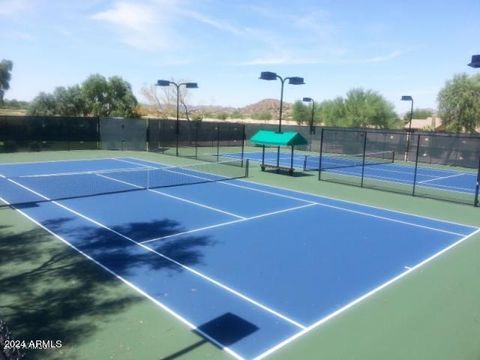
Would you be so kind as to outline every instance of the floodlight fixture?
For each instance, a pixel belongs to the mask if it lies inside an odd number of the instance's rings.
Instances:
[[[473,68],[480,68],[480,55],[473,55],[471,59],[471,62],[467,65]]]

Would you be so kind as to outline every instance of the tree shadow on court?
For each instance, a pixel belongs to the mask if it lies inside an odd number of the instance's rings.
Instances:
[[[26,339],[61,340],[66,348],[73,348],[94,337],[99,324],[106,322],[136,303],[143,300],[143,296],[122,290],[123,285],[111,274],[79,254],[68,246],[62,246],[40,227],[18,232],[14,227],[0,226],[0,318],[6,321],[17,339]],[[66,217],[44,223],[49,229],[70,240],[76,247],[120,276],[149,271],[167,271],[173,275],[184,270],[165,258],[108,230],[95,226],[79,226],[73,223],[78,219]],[[181,263],[192,266],[202,260],[202,247],[210,246],[214,243],[205,237],[192,237],[191,241],[177,248],[173,246],[167,250],[165,256],[171,256]],[[181,229],[180,224],[166,220],[154,222],[126,224],[115,229],[120,233],[135,237],[148,236],[153,228],[162,232],[167,233]],[[56,350],[50,351],[31,351],[27,353],[29,359],[41,359],[47,355],[56,357]]]

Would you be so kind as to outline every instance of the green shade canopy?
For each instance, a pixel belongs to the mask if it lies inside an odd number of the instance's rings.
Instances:
[[[250,138],[250,142],[257,145],[278,146],[291,146],[304,145],[308,144],[307,140],[303,136],[297,132],[284,132],[280,133],[272,131],[260,130]]]

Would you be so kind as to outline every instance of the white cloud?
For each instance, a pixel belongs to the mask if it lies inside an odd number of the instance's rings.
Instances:
[[[357,62],[372,63],[380,63],[389,61],[397,58],[405,54],[406,52],[407,51],[395,50],[390,53],[383,55],[378,56],[369,58],[362,61],[362,60],[357,61]]]
[[[363,58],[352,58],[346,59],[342,57],[349,52],[345,49],[338,49],[332,49],[329,54],[331,56],[315,57],[306,57],[289,55],[284,53],[283,54],[271,55],[263,57],[260,57],[240,63],[240,65],[290,65],[313,64],[355,64],[380,63],[389,61],[401,57],[409,51],[395,50],[390,53],[369,58],[361,59]]]
[[[0,0],[0,16],[9,16],[22,13],[23,12],[27,10],[31,9],[32,5],[29,0]]]
[[[171,0],[169,1],[158,1],[141,4],[133,2],[121,1],[116,2],[111,8],[97,13],[91,16],[90,19],[110,25],[118,34],[122,42],[128,45],[139,49],[152,51],[169,47],[174,43],[174,34],[171,28],[170,14],[177,5],[176,1]]]
[[[210,17],[204,15],[198,12],[187,10],[181,10],[181,14],[185,16],[222,31],[228,32],[236,35],[240,35],[246,32],[244,28],[236,27],[229,23],[225,21],[220,21]]]
[[[105,21],[122,28],[137,32],[146,32],[149,26],[154,23],[154,16],[151,8],[145,5],[123,2],[118,2],[112,8],[96,14],[91,17],[93,20]]]

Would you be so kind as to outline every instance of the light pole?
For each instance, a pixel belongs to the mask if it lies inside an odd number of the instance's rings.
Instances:
[[[288,83],[292,85],[301,85],[305,84],[304,78],[300,77],[287,77],[283,78],[274,72],[266,72],[261,72],[259,79],[266,80],[271,81],[269,80],[274,80],[279,79],[281,82],[280,111],[279,109],[279,120],[278,133],[282,133],[282,128],[281,124],[282,122],[283,102],[284,84],[287,79]],[[277,148],[277,168],[279,167],[280,155],[280,145]]]
[[[475,194],[474,206],[479,206],[479,202],[480,184],[480,157],[479,159],[479,166],[477,176],[477,180]],[[468,65],[473,68],[480,68],[480,55],[473,55],[471,61]]]
[[[305,97],[301,100],[304,102],[311,102],[312,104],[311,118],[310,123],[310,134],[314,134],[314,127],[313,125],[314,121],[315,103],[313,99],[308,97]]]
[[[179,134],[180,133],[179,128],[179,100],[180,86],[184,86],[188,89],[198,88],[198,84],[194,82],[177,83],[173,81],[163,80],[158,80],[156,84],[156,86],[167,86],[174,85],[176,88],[176,131],[175,129],[176,137],[176,156],[178,156]]]
[[[273,72],[261,72],[260,78],[258,79],[267,80],[274,80],[279,79],[281,82],[281,93],[280,102],[279,119],[279,123],[278,132],[280,133],[282,132],[281,121],[282,123],[283,102],[284,84],[287,79],[288,83],[292,85],[301,85],[305,84],[304,79],[305,78],[299,77],[287,77],[283,78],[277,74]]]
[[[407,161],[410,147],[411,129],[412,125],[413,113],[414,101],[412,97],[413,96],[405,95],[401,97],[401,101],[410,101],[411,103],[411,108],[410,115],[409,126],[407,136],[407,146],[404,160]]]

